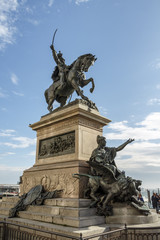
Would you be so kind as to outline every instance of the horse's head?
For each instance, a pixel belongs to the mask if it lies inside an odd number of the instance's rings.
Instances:
[[[140,180],[134,180],[135,182],[135,186],[138,191],[142,191],[141,190],[140,186],[142,185],[142,181]]]
[[[82,55],[81,58],[81,70],[85,72],[87,72],[90,66],[92,66],[97,59],[96,57],[95,59],[95,55],[89,54],[84,54],[86,55]]]

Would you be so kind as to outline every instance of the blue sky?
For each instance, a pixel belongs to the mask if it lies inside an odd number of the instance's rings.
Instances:
[[[159,181],[160,167],[160,42],[160,0],[54,0],[0,0],[0,7],[0,183],[17,183],[24,169],[31,167],[35,161],[36,133],[31,130],[28,125],[40,120],[41,116],[48,113],[44,97],[44,91],[52,84],[51,75],[55,66],[49,46],[51,44],[54,31],[58,28],[55,41],[55,47],[57,51],[61,50],[68,66],[79,56],[86,53],[96,54],[97,60],[92,68],[91,67],[86,75],[94,78],[96,87],[92,95],[89,91],[90,86],[84,87],[84,92],[98,107],[102,115],[113,121],[104,130],[108,146],[118,146],[129,138],[135,138],[135,142],[131,143],[121,152],[117,154],[116,162],[119,168],[125,170],[127,175],[143,180],[143,187],[154,188],[160,187]],[[77,98],[75,93],[72,99]]]

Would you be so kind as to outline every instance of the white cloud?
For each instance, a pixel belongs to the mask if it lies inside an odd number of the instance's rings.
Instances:
[[[149,105],[153,105],[156,104],[160,105],[160,98],[152,98],[154,99],[150,99],[147,104]]]
[[[2,92],[0,92],[0,98],[4,98],[8,96]]]
[[[33,14],[33,9],[31,9],[31,8],[27,6],[25,9],[27,13],[32,14]]]
[[[106,139],[111,140],[121,140],[124,142],[129,138],[134,138],[135,141],[128,145],[121,151],[117,152],[116,162],[118,167],[122,170],[131,170],[135,172],[140,171],[143,176],[144,171],[149,173],[152,170],[154,173],[154,169],[160,171],[157,167],[160,166],[160,112],[154,112],[146,116],[144,120],[135,124],[134,126],[129,126],[129,123],[126,121],[111,123],[109,124],[108,128],[114,132],[105,134]]]
[[[158,89],[160,89],[160,84],[157,84],[156,87]]]
[[[15,130],[9,129],[4,130],[0,129],[0,136],[3,137],[7,137],[14,136],[13,133],[15,133]]]
[[[12,172],[20,172],[25,170],[25,167],[21,167],[17,166],[16,167],[14,166],[0,165],[0,171],[5,171],[9,172],[7,171]]]
[[[13,91],[12,90],[13,94],[14,94],[21,97],[25,95],[22,93],[17,92]]]
[[[12,142],[10,142],[0,143],[2,144],[9,147],[16,149],[17,148],[26,148],[32,145],[35,145],[36,143],[36,138],[32,139],[33,138],[23,137],[15,137],[11,138]],[[13,143],[16,142],[18,143]]]
[[[148,163],[147,165],[149,166],[160,167],[160,163]]]
[[[131,168],[143,169],[148,166],[156,166],[154,165],[160,162],[160,143],[155,143],[147,142],[143,141],[145,142],[134,142],[127,146],[126,147],[125,149],[120,152],[117,153],[117,156],[116,161],[117,165],[123,169],[133,169]]]
[[[1,0],[0,5],[0,50],[2,50],[5,48],[6,44],[10,44],[14,43],[14,35],[17,30],[14,24],[16,20],[16,15],[19,5],[18,1],[16,0]]]
[[[16,74],[12,73],[11,76],[11,80],[13,84],[18,85],[18,76],[17,78]]]
[[[40,23],[41,22],[35,19],[28,19],[28,22],[35,26],[38,26]]]
[[[6,112],[8,110],[4,107],[2,107],[1,110],[2,111]]]
[[[0,87],[0,98],[4,98],[8,97],[8,96],[4,90]]]
[[[0,157],[3,157],[11,155],[15,155],[15,153],[13,152],[7,152],[0,154]]]
[[[151,67],[155,70],[159,70],[160,68],[160,58],[157,58],[156,60],[151,63]]]
[[[138,123],[135,124],[138,125],[143,126],[147,129],[157,130],[159,133],[160,129],[160,112],[153,112],[151,113],[142,121]],[[160,137],[159,138],[160,140]]]
[[[30,156],[35,156],[36,155],[36,151],[33,151],[27,154]]]
[[[113,133],[109,133],[105,135],[107,139],[112,139],[122,140],[130,138],[134,138],[134,139],[142,141],[155,140],[160,139],[160,112],[155,112],[150,114],[141,122],[135,124],[135,127],[131,127],[129,126],[127,121],[118,122],[112,123],[109,124],[108,128],[115,131]]]
[[[49,0],[48,6],[51,7],[53,5],[54,1],[55,0]]]
[[[102,115],[107,115],[107,109],[102,106],[101,106],[97,108],[99,109],[99,110]]]
[[[75,0],[75,4],[79,5],[80,4],[85,2],[89,2],[91,0]]]

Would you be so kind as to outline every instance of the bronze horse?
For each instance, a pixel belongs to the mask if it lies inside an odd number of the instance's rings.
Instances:
[[[51,113],[53,109],[53,103],[55,100],[60,103],[60,106],[63,107],[66,103],[67,99],[71,96],[74,91],[83,99],[87,101],[88,103],[92,102],[83,94],[83,92],[80,88],[85,86],[89,83],[91,82],[92,84],[90,91],[92,93],[95,87],[93,78],[85,79],[85,75],[84,72],[87,72],[90,66],[93,65],[96,60],[95,56],[91,54],[86,54],[82,55],[75,60],[70,66],[67,66],[63,57],[61,51],[57,54],[54,48],[53,44],[56,31],[55,31],[53,39],[52,44],[50,47],[52,50],[53,57],[57,65],[52,75],[53,83],[45,92],[45,98],[48,105],[48,109]]]

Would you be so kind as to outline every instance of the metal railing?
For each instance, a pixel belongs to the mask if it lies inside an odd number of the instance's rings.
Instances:
[[[91,235],[86,237],[83,237],[81,233],[78,237],[71,235],[40,229],[26,226],[13,223],[5,221],[1,221],[3,222],[0,222],[0,240],[60,240],[71,240],[69,239],[76,240],[129,240],[160,240],[160,226],[158,227],[139,228],[129,227],[126,226],[123,228],[111,231],[98,234]]]
[[[87,237],[82,237],[83,240],[90,240],[94,239],[105,240],[127,240],[127,229],[125,228],[121,228],[123,229],[119,229],[111,231],[98,234],[91,235]]]
[[[127,230],[127,240],[160,240],[160,226],[158,227],[149,227],[145,228],[140,227],[136,228],[132,227],[126,228]]]
[[[4,222],[0,222],[0,240],[57,240],[59,236],[59,238],[68,240],[70,239],[74,240],[78,240],[81,239],[81,235],[80,237],[75,237],[67,234],[63,234],[51,231],[35,228],[17,224],[14,224],[9,222],[3,221]]]

